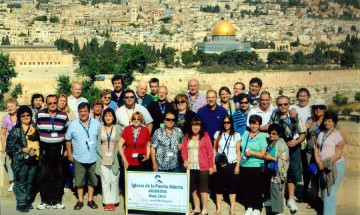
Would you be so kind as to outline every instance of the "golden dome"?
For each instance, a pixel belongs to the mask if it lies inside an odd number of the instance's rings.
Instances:
[[[212,35],[235,35],[235,30],[233,26],[230,22],[224,20],[220,20],[215,26],[213,30]]]

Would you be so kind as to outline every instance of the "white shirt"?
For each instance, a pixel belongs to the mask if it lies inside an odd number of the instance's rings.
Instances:
[[[308,105],[304,107],[302,107],[298,104],[290,106],[290,110],[294,108],[297,112],[300,117],[305,124],[311,117],[311,113],[310,106]]]
[[[223,133],[218,144],[218,147],[217,152],[222,154],[223,150],[227,156],[229,164],[230,163],[237,161],[236,144],[237,142],[241,140],[241,137],[239,133],[235,131],[234,135],[232,135],[230,140],[228,140],[229,137],[229,135]],[[217,139],[220,132],[218,130],[214,135],[214,140],[216,140]],[[225,146],[226,143],[225,139],[229,141],[226,147]],[[224,147],[225,147],[225,149],[224,151]],[[224,137],[225,134],[225,138]]]
[[[270,104],[270,108],[266,111],[265,112],[261,110],[259,106],[255,108],[253,108],[249,111],[247,119],[247,126],[250,126],[249,121],[250,116],[253,115],[258,115],[262,117],[262,122],[261,126],[263,126],[269,123],[270,119],[272,114],[278,110],[276,106],[275,108],[272,104]]]
[[[130,125],[131,121],[132,114],[137,111],[142,113],[144,118],[144,123],[145,125],[149,124],[153,122],[153,120],[150,114],[147,109],[143,106],[139,104],[135,104],[135,108],[134,109],[130,109],[126,108],[126,105],[121,106],[116,112],[117,123],[123,127],[123,128],[128,125]]]
[[[73,113],[75,117],[75,118],[79,118],[78,109],[78,105],[83,102],[88,102],[88,100],[83,97],[81,97],[77,99],[71,95],[68,98],[68,105],[70,109]]]

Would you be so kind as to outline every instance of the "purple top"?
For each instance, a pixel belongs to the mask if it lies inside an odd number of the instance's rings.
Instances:
[[[206,95],[200,92],[199,91],[197,95],[194,100],[190,97],[190,93],[188,91],[187,95],[189,99],[190,103],[190,109],[196,113],[199,109],[207,104]]]
[[[17,122],[12,121],[9,114],[6,114],[3,118],[3,119],[2,123],[1,128],[6,128],[7,130],[7,136],[9,133],[16,124]]]

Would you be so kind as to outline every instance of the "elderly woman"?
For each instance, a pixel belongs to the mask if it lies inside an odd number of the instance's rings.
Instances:
[[[153,165],[153,170],[163,172],[181,172],[178,161],[178,150],[181,150],[182,143],[179,141],[183,138],[183,133],[180,128],[175,128],[176,114],[174,111],[166,111],[164,121],[165,127],[157,129],[154,133],[151,143],[151,157]]]
[[[199,118],[195,117],[191,123],[191,128],[188,133],[184,138],[181,151],[184,162],[184,167],[190,171],[190,188],[192,195],[194,203],[194,209],[190,213],[190,215],[208,214],[207,202],[208,200],[208,181],[209,175],[212,175],[214,171],[213,152],[212,143],[208,133],[203,131],[203,123]],[[203,207],[201,211],[200,204],[200,198]]]
[[[144,120],[143,114],[140,112],[134,112],[131,117],[132,124],[125,127],[122,134],[118,145],[118,149],[123,161],[124,169],[131,171],[142,171],[146,170],[145,162],[149,159],[150,153],[150,139],[151,139],[149,130],[147,127],[143,126]],[[124,143],[126,145],[123,150]]]
[[[222,129],[216,132],[214,136],[214,156],[215,164],[214,168],[216,173],[215,175],[216,181],[215,185],[216,199],[216,211],[215,215],[221,215],[221,201],[223,194],[226,189],[229,194],[230,204],[230,215],[235,215],[235,203],[237,187],[237,176],[240,170],[240,151],[241,137],[239,133],[235,132],[233,125],[233,120],[231,116],[228,115],[223,118],[222,124]],[[222,166],[219,162],[221,154],[225,155],[227,160],[227,164]]]
[[[242,147],[241,161],[240,165],[241,165],[240,171],[242,182],[243,188],[242,192],[245,196],[244,205],[246,211],[245,215],[258,215],[261,213],[262,205],[262,200],[261,196],[262,192],[262,188],[261,184],[263,184],[262,179],[262,168],[264,164],[264,160],[263,159],[266,151],[267,143],[265,134],[261,133],[259,130],[262,120],[261,116],[257,115],[251,115],[249,119],[250,127],[250,131],[245,131],[241,139],[241,149]]]
[[[289,156],[289,151],[288,147],[286,143],[280,136],[283,129],[279,124],[271,124],[268,129],[269,141],[268,145],[266,149],[265,158],[267,166],[265,181],[264,183],[266,187],[265,196],[268,200],[264,203],[265,207],[270,207],[272,213],[277,214],[281,214],[283,211],[283,201],[284,197],[283,195],[282,188],[285,182],[288,168]]]
[[[178,94],[177,96],[176,94],[174,101],[175,105],[175,109],[177,112],[177,119],[175,123],[175,126],[181,129],[184,134],[188,133],[189,130],[191,126],[190,127],[191,122],[195,116],[197,114],[190,109],[190,104],[188,96],[184,94]]]
[[[5,101],[5,107],[7,108],[8,114],[4,115],[2,122],[1,131],[1,140],[2,148],[1,153],[3,154],[7,153],[5,152],[6,142],[6,138],[13,127],[16,125],[17,121],[17,114],[18,103],[16,99],[10,98]],[[8,155],[5,158],[5,165],[8,175],[8,177],[10,184],[8,191],[11,192],[13,191],[14,183],[14,177],[13,172],[11,168],[10,161],[9,162],[10,158]]]
[[[16,209],[21,212],[27,212],[32,209],[31,202],[31,190],[37,170],[39,157],[39,139],[38,128],[35,123],[32,122],[32,111],[28,106],[23,106],[18,109],[17,114],[17,123],[12,130],[11,130],[7,139],[6,152],[12,159],[12,167],[14,174],[15,180],[14,191],[16,198]]]
[[[95,173],[101,177],[102,190],[103,204],[105,205],[104,210],[107,211],[111,211],[115,210],[115,205],[119,203],[119,192],[117,188],[119,183],[119,178],[120,174],[119,170],[118,145],[122,131],[121,126],[116,125],[116,118],[114,110],[108,107],[103,113],[102,120],[104,123],[104,125],[99,127],[98,131],[97,154],[97,159]]]
[[[104,106],[103,102],[99,99],[97,99],[93,101],[92,105],[92,109],[90,115],[93,118],[97,120],[102,123],[102,114]]]
[[[111,96],[112,91],[108,89],[105,89],[100,92],[100,99],[103,103],[104,106],[103,109],[104,110],[108,108],[110,108],[114,110],[115,111],[117,110],[118,106],[116,102],[111,100],[112,97]]]
[[[345,168],[345,161],[343,155],[343,148],[345,144],[341,134],[335,127],[338,121],[338,117],[336,113],[330,111],[325,113],[324,118],[324,126],[326,130],[319,133],[314,153],[316,163],[320,171],[319,175],[320,181],[321,193],[323,201],[323,214],[330,215],[336,215],[336,206],[337,202],[336,198],[336,194],[340,184],[344,176]]]
[[[232,116],[232,114],[234,114],[236,110],[236,105],[233,100],[230,99],[231,95],[231,92],[228,87],[222,86],[219,91],[220,102],[219,100],[218,105],[223,107],[227,110],[228,114],[228,115]]]

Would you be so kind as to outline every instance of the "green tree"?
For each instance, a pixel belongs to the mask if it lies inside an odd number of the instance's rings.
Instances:
[[[60,21],[58,17],[54,16],[55,17],[52,17],[48,20],[52,23],[59,23]]]
[[[354,97],[355,101],[356,101],[360,102],[360,91],[359,91],[357,92],[356,92]]]
[[[90,40],[89,46],[94,57],[97,57],[99,52],[99,44],[97,38],[94,37],[91,41]]]
[[[188,50],[190,51],[183,51],[182,54],[182,58],[181,56],[182,62],[186,65],[190,65],[194,63],[194,55],[192,51],[193,50]]]
[[[352,26],[351,27],[351,31],[356,31],[356,27],[354,25]]]
[[[71,89],[70,77],[66,75],[61,75],[56,78],[56,79],[58,83],[57,85],[57,89],[56,90],[57,94],[64,94],[69,95],[71,94],[70,87]]]
[[[58,50],[65,50],[69,52],[72,52],[73,45],[72,43],[67,41],[67,40],[60,38],[61,39],[57,39],[54,43],[55,46],[57,46]]]
[[[99,52],[99,58],[102,59],[106,59],[113,60],[115,61],[117,56],[116,51],[116,42],[111,42],[113,41],[106,40],[104,43],[104,45],[100,47]]]
[[[41,21],[46,22],[48,20],[47,16],[43,15],[44,16],[38,16],[33,19],[33,21]]]
[[[281,64],[287,64],[292,63],[292,57],[290,53],[288,52],[269,52],[267,60],[268,60],[268,64],[280,65]]]
[[[222,52],[219,56],[218,63],[220,65],[225,65],[231,67],[236,65],[235,56],[234,52],[232,51],[224,51],[226,52]]]
[[[347,104],[348,100],[348,98],[347,97],[342,95],[338,93],[336,93],[336,94],[333,98],[333,103],[339,106],[341,106]]]
[[[293,58],[294,56],[294,60],[293,62],[294,64],[305,65],[307,62],[306,57],[302,51],[297,51],[296,53],[295,51]]]
[[[336,33],[341,33],[342,29],[343,28],[339,26],[338,28],[338,32]]]
[[[207,42],[208,40],[207,36],[204,36],[203,42]]]
[[[80,47],[77,39],[75,37],[74,40],[74,45],[73,52],[75,56],[78,56],[80,53]]]
[[[293,33],[292,32],[288,32],[285,34],[291,37],[293,36]]]
[[[14,68],[14,63],[9,61],[9,56],[4,54],[0,52],[0,103],[3,104],[4,104],[3,100],[4,98],[4,94],[8,92],[10,88],[11,84],[10,80],[12,79],[10,78],[15,78],[17,75]]]
[[[226,3],[225,8],[226,10],[230,10],[231,9],[229,5],[227,4]]]
[[[164,62],[167,68],[168,67],[172,67],[174,65],[175,57],[175,49],[171,48],[172,47],[167,47],[165,50],[165,57]]]
[[[356,59],[354,54],[349,52],[345,52],[345,53],[341,55],[341,66],[350,67],[354,67],[352,66],[356,63]]]
[[[2,38],[2,42],[1,45],[10,45],[10,40],[8,35],[5,35],[7,36]]]
[[[20,83],[16,85],[15,85],[14,89],[10,92],[10,96],[15,99],[18,99],[19,95],[22,95],[23,91],[22,90],[22,84]]]
[[[230,19],[233,19],[234,17],[233,12],[231,12],[230,17]]]

